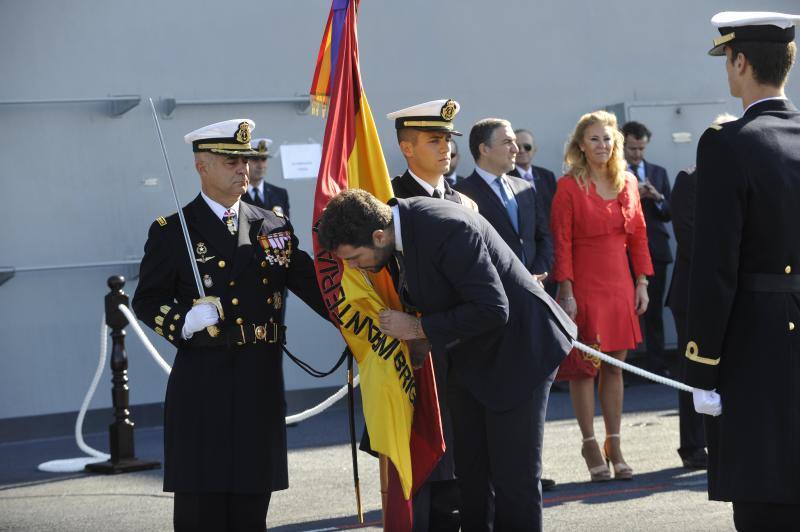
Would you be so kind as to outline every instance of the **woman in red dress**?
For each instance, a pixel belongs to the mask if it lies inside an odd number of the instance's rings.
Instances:
[[[647,241],[646,230],[636,179],[625,171],[622,134],[618,131],[616,117],[604,111],[598,111],[581,117],[566,148],[565,161],[568,173],[559,180],[551,211],[551,222],[555,251],[554,277],[559,284],[559,303],[577,324],[580,340],[620,360],[642,339],[638,319],[646,310],[648,303],[646,276],[653,274]],[[633,471],[625,462],[619,445],[623,396],[622,370],[574,349],[560,367],[557,379],[569,381],[571,399],[583,438],[581,453],[585,460],[592,481],[606,481],[612,477],[607,463],[612,462],[615,479],[632,479]],[[606,432],[602,454],[594,434],[594,378],[599,374],[598,394]],[[631,276],[629,255],[636,279],[635,284]]]

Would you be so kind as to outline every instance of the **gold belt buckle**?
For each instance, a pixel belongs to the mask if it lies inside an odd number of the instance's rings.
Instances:
[[[278,342],[278,324],[276,323],[272,323],[273,329],[273,337],[272,339],[268,341],[268,343],[273,344]]]
[[[254,325],[255,339],[263,341],[266,340],[266,328],[262,325],[257,325],[259,326]]]
[[[240,323],[240,325],[241,339],[236,342],[237,346],[241,346],[244,345],[246,338],[243,327]]]

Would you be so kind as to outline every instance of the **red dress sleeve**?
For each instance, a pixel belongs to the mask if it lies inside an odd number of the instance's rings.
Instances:
[[[627,234],[627,243],[635,276],[643,275],[652,276],[654,272],[648,246],[647,231],[637,184],[631,179],[626,181],[626,185],[633,209],[632,228]]]
[[[572,247],[573,243],[574,211],[573,195],[574,181],[571,176],[565,176],[557,181],[557,190],[554,197],[551,209],[551,217],[550,226],[553,239],[555,260],[553,270],[553,276],[556,282],[574,279]]]

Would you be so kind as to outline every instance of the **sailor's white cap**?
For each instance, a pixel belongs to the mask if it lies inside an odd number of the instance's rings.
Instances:
[[[192,145],[194,152],[209,152],[228,155],[239,155],[250,156],[258,154],[251,148],[251,136],[256,124],[251,119],[241,118],[216,123],[200,128],[189,133],[184,136],[185,143]]]
[[[258,138],[256,139],[252,139],[251,143],[256,154],[251,157],[258,158],[265,158],[272,157],[272,153],[269,153],[269,149],[273,142],[270,138]]]
[[[729,11],[718,13],[712,17],[711,22],[719,31],[721,36],[714,40],[714,46],[708,53],[715,56],[724,55],[724,47],[734,42],[765,42],[788,43],[793,41],[795,37],[795,24],[800,23],[800,16],[796,15],[774,12],[740,12]]]
[[[427,102],[402,109],[388,114],[387,118],[394,120],[396,129],[409,128],[436,131],[444,131],[460,137],[461,133],[455,130],[452,121],[460,110],[460,105],[453,99],[442,99]]]

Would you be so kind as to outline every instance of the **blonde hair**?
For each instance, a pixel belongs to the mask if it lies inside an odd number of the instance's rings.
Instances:
[[[584,115],[579,120],[566,145],[564,161],[567,173],[573,176],[582,187],[588,188],[588,182],[590,177],[587,159],[580,146],[587,128],[599,124],[610,128],[613,144],[611,155],[607,163],[608,176],[615,191],[619,192],[624,188],[626,177],[625,178],[626,164],[623,154],[624,138],[618,127],[618,123],[615,115],[605,111],[595,111]]]

